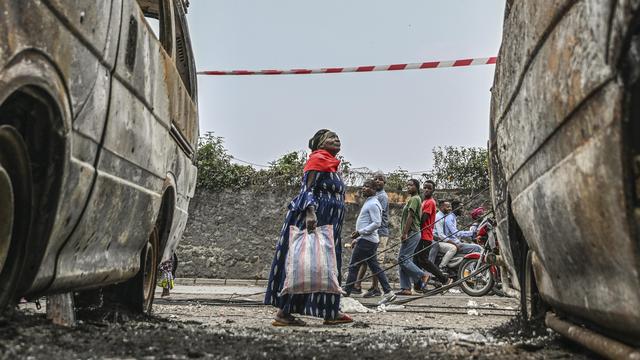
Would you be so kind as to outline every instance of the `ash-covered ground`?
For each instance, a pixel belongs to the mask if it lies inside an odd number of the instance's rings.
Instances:
[[[512,299],[493,296],[473,298],[457,292],[418,300],[387,312],[352,313],[355,323],[336,326],[323,325],[320,319],[304,317],[308,326],[299,328],[277,328],[270,325],[275,311],[250,300],[260,300],[260,295],[249,295],[262,291],[258,286],[185,285],[176,287],[169,298],[157,298],[153,316],[134,315],[118,307],[78,312],[78,325],[74,329],[55,326],[45,319],[44,309],[37,310],[33,304],[24,304],[0,322],[0,359],[130,359],[188,359],[192,358],[239,359],[334,359],[338,358],[371,359],[469,359],[520,359],[593,358],[593,355],[544,329],[526,334],[520,330],[515,315],[518,304]],[[372,305],[377,299],[363,299],[356,296],[355,300]],[[223,303],[231,298],[232,304]]]

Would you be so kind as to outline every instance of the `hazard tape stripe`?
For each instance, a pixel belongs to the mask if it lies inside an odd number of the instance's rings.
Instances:
[[[344,67],[323,68],[313,69],[296,69],[278,70],[274,69],[262,70],[242,70],[220,71],[216,70],[210,71],[200,71],[196,73],[199,75],[211,75],[215,76],[226,75],[290,75],[317,74],[330,74],[337,73],[360,72],[395,71],[422,69],[428,69],[452,67],[460,67],[482,65],[496,64],[498,57],[489,57],[487,58],[474,58],[445,61],[432,61],[428,62],[399,64],[370,66]]]

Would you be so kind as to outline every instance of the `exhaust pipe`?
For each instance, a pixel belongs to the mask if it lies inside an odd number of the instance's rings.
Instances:
[[[636,349],[614,340],[605,337],[599,334],[587,329],[559,319],[555,313],[547,312],[545,320],[545,324],[550,328],[564,336],[595,352],[600,355],[609,359],[625,359],[640,360],[640,349]]]

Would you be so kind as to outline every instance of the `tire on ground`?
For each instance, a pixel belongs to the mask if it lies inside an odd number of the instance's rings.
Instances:
[[[115,301],[126,306],[133,312],[147,314],[151,313],[155,292],[160,254],[159,243],[159,234],[156,224],[150,234],[148,241],[141,251],[140,258],[140,271],[132,278],[123,283],[104,289],[109,294],[104,299],[108,302]]]
[[[16,291],[20,283],[20,279],[25,259],[26,247],[31,221],[32,182],[29,157],[26,145],[20,133],[12,126],[2,125],[0,129],[0,176],[2,180],[0,186],[0,216],[3,216],[0,220],[0,314],[18,301]]]
[[[468,286],[466,281],[460,284],[460,288],[468,295],[478,297],[483,296],[489,293],[493,289],[494,285],[494,280],[490,273],[489,275],[489,279],[485,285],[482,289],[473,289]],[[476,259],[466,259],[459,265],[459,271],[458,278],[461,279],[465,277],[464,271],[466,267],[479,261]],[[475,266],[471,271],[471,272],[476,270]],[[482,273],[476,275],[476,277],[481,276]],[[490,269],[487,269],[485,271],[489,273]]]

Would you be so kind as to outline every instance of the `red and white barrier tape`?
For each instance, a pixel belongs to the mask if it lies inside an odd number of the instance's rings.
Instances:
[[[291,75],[336,73],[359,72],[388,71],[423,69],[443,68],[448,67],[459,67],[479,65],[495,64],[498,57],[490,57],[488,58],[481,58],[463,59],[447,61],[436,61],[416,63],[370,66],[344,67],[309,69],[268,70],[243,70],[221,71],[200,71],[196,73],[199,75]]]

